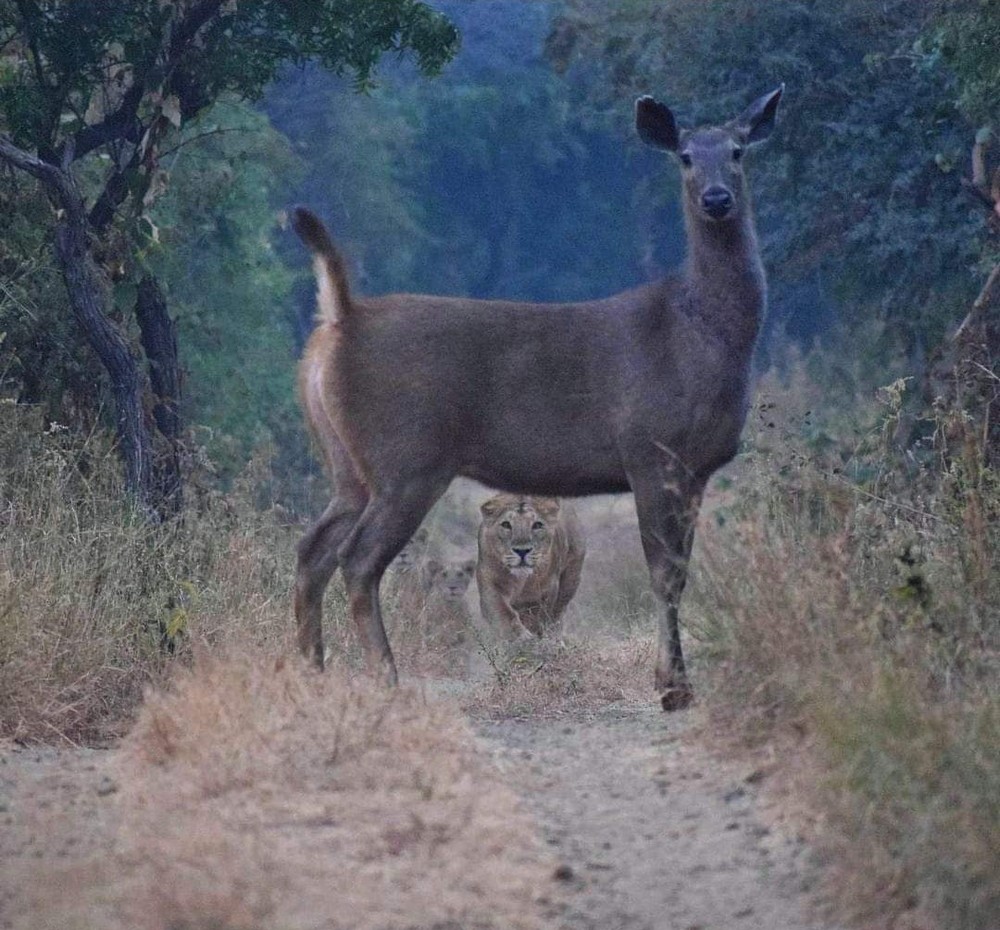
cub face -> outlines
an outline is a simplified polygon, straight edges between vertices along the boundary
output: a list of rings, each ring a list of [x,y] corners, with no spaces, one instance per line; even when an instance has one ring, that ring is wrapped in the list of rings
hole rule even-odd
[[[423,580],[425,592],[429,595],[436,594],[446,600],[461,601],[468,589],[475,571],[475,561],[470,559],[442,561],[437,559],[428,559],[423,566]]]

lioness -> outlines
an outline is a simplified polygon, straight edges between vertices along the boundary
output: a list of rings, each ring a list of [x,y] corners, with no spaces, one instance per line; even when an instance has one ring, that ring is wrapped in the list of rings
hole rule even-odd
[[[476,572],[482,614],[486,621],[510,637],[541,636],[556,623],[578,588],[586,549],[580,525],[572,507],[553,498],[500,494],[481,505],[482,521],[478,536],[479,555]]]

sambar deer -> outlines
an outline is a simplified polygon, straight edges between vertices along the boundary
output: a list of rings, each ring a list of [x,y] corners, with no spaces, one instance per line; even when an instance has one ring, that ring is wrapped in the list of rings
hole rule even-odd
[[[676,155],[681,164],[688,256],[683,270],[662,280],[595,301],[549,304],[402,294],[362,299],[351,294],[342,260],[321,221],[304,207],[294,210],[293,226],[313,254],[318,286],[318,320],[301,362],[300,385],[306,416],[325,454],[334,490],[332,502],[300,542],[294,600],[300,648],[323,668],[321,617],[323,593],[338,564],[343,571],[352,619],[359,630],[369,666],[394,684],[398,676],[380,612],[379,585],[384,571],[455,476],[463,475],[503,491],[548,496],[633,492],[652,586],[662,603],[655,683],[665,710],[687,707],[693,696],[682,653],[678,615],[702,492],[710,476],[735,455],[749,404],[752,357],[765,308],[766,285],[743,168],[744,152],[771,134],[784,85],[754,101],[737,119],[717,127],[681,130],[669,108],[646,95],[636,101],[636,127],[643,142]]]

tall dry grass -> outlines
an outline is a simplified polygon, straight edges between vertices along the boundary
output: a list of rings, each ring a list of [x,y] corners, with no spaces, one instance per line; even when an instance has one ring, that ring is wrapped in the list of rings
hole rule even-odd
[[[800,733],[810,770],[818,774],[813,801],[827,811],[831,828],[826,841],[841,851],[852,903],[860,914],[886,927],[903,911],[933,914],[941,927],[980,930],[1000,926],[1000,638],[1000,576],[997,545],[1000,528],[1000,486],[975,441],[962,442],[942,459],[939,441],[898,456],[891,441],[904,415],[905,384],[894,383],[853,424],[815,423],[819,390],[799,370],[791,384],[769,379],[726,505],[701,529],[690,615],[716,660],[709,668],[711,684],[705,691],[717,721],[750,740],[765,741]]]
[[[39,874],[36,887],[22,891],[24,926],[94,926],[167,930],[178,928],[334,930],[409,930],[451,927],[522,930],[540,928],[558,893],[551,862],[519,800],[476,748],[471,734],[455,710],[404,687],[391,692],[333,669],[320,676],[300,662],[224,651],[201,655],[166,688],[150,692],[123,747],[117,773],[120,832],[112,859],[63,874],[58,882]]]
[[[161,677],[170,661],[181,660],[192,642],[243,644],[281,649],[291,634],[288,603],[296,530],[281,525],[273,513],[255,506],[260,466],[254,465],[229,494],[194,489],[194,501],[183,520],[167,526],[151,526],[132,513],[121,483],[119,462],[105,435],[98,432],[83,440],[54,424],[43,423],[33,408],[0,402],[0,736],[22,740],[90,741],[118,728],[135,707],[144,685]],[[344,632],[336,598],[331,598],[330,623],[334,636]]]

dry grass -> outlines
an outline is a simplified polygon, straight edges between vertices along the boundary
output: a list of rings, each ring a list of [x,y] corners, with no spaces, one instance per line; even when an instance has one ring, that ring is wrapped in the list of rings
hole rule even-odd
[[[122,828],[118,852],[102,888],[70,887],[60,901],[41,894],[34,926],[86,926],[90,915],[102,914],[101,926],[111,928],[328,928],[526,928],[541,927],[543,899],[554,894],[551,867],[518,800],[476,750],[470,732],[454,710],[405,688],[389,693],[334,671],[320,676],[292,660],[204,657],[165,689],[150,693],[123,748],[120,770]]]
[[[472,692],[465,705],[467,710],[474,715],[498,718],[559,715],[590,710],[614,702],[649,702],[653,700],[652,671],[656,644],[651,637],[638,635],[623,639],[592,633],[584,638],[573,637],[545,639],[528,649],[523,648],[511,654],[487,645],[487,661],[492,674]]]
[[[158,528],[142,522],[129,510],[121,484],[117,459],[104,436],[96,433],[84,443],[40,422],[34,410],[0,403],[0,669],[0,736],[26,741],[89,741],[121,727],[139,700],[144,685],[161,677],[169,656],[162,647],[169,638],[177,658],[182,658],[191,644],[239,642],[263,647],[285,642],[290,634],[287,593],[290,589],[295,532],[249,504],[257,477],[252,468],[230,495],[202,491],[182,523]],[[334,638],[344,633],[334,597],[330,617]]]
[[[730,506],[702,527],[689,612],[718,659],[710,668],[711,685],[703,690],[719,723],[757,744],[799,733],[807,767],[824,773],[811,801],[827,812],[829,830],[823,841],[838,852],[847,899],[854,913],[885,928],[902,912],[933,913],[941,927],[981,930],[1000,926],[1000,693],[1000,600],[997,541],[1000,498],[994,476],[976,457],[951,459],[943,473],[894,467],[883,440],[899,417],[899,392],[890,392],[859,441],[809,444],[782,425],[782,413],[809,398],[800,384],[786,395],[772,384],[771,406],[750,433],[751,452],[743,459]]]
[[[466,678],[471,656],[476,647],[470,591],[462,600],[447,599],[433,592],[428,595],[415,572],[402,575],[388,574],[382,586],[382,600],[388,634],[401,674]]]

